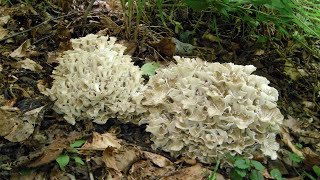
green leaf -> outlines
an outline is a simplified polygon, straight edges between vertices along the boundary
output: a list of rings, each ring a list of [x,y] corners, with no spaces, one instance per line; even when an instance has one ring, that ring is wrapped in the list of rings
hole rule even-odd
[[[257,170],[262,171],[266,168],[259,162],[254,160],[251,160],[251,162],[252,166]]]
[[[320,176],[320,167],[316,165],[315,164],[312,168],[315,173],[319,178]]]
[[[82,146],[86,141],[86,140],[79,139],[79,140],[74,141],[74,143],[70,144],[70,147],[73,148],[78,148]]]
[[[242,180],[243,178],[237,173],[235,169],[232,169],[231,174],[230,176],[232,180]]]
[[[264,180],[264,178],[262,174],[258,171],[256,170],[252,170],[250,174],[250,180]]]
[[[84,165],[85,163],[84,162],[80,157],[76,156],[77,157],[73,157],[71,158],[75,160],[73,161],[75,161],[77,165]]]
[[[184,0],[184,1],[188,6],[197,11],[205,10],[208,9],[209,5],[207,1],[205,0],[200,0],[202,1],[196,0]]]
[[[290,160],[294,162],[298,163],[302,162],[303,159],[299,156],[297,154],[293,153],[290,152],[289,155]]]
[[[271,176],[277,180],[282,180],[282,176],[281,172],[277,169],[272,169],[270,173]]]
[[[144,75],[149,75],[151,76],[155,74],[156,69],[160,67],[160,64],[158,63],[153,62],[151,63],[147,63],[142,66],[141,69]]]
[[[248,169],[250,167],[248,162],[246,160],[242,159],[237,159],[234,164],[234,166],[240,169]]]
[[[58,163],[61,170],[65,170],[64,169],[68,164],[70,160],[70,157],[67,155],[61,155],[56,158],[56,162]]]
[[[303,145],[299,143],[294,144],[297,146],[295,147],[299,147],[297,148],[302,149]]]
[[[236,173],[240,176],[243,177],[245,177],[247,174],[246,170],[239,169],[235,168]]]

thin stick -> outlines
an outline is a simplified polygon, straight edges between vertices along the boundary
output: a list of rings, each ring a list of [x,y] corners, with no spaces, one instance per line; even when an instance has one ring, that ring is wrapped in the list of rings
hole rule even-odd
[[[95,1],[96,0],[91,0],[89,6],[87,7],[83,16],[83,22],[82,27],[84,31],[84,27],[87,20],[87,17],[92,8]]]
[[[38,27],[39,27],[44,24],[48,23],[50,21],[55,20],[66,17],[76,14],[77,13],[73,13],[69,14],[61,16],[51,19],[45,21],[35,26],[28,29],[27,30],[12,34],[13,35],[4,38],[0,40],[0,42],[4,41],[11,38],[21,34],[26,33]]]

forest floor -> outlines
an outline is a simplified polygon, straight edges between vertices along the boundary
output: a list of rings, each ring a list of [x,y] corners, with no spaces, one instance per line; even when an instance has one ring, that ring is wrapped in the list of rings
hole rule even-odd
[[[164,65],[174,62],[172,56],[176,54],[186,56],[186,52],[178,52],[172,38],[176,38],[195,47],[191,53],[187,52],[189,56],[198,57],[210,62],[230,62],[243,65],[251,64],[257,67],[255,74],[266,77],[279,92],[278,106],[285,117],[282,130],[277,139],[280,145],[279,158],[274,161],[262,156],[254,158],[265,166],[262,174],[265,179],[272,179],[270,172],[277,168],[285,179],[311,179],[317,177],[316,165],[320,166],[320,121],[319,112],[320,108],[319,57],[291,39],[284,39],[259,43],[249,37],[243,25],[226,24],[220,28],[219,36],[207,29],[206,13],[201,14],[183,9],[175,14],[176,19],[165,26],[155,12],[151,10],[146,13],[138,26],[132,21],[124,18],[120,4],[115,3],[109,4],[104,1],[98,1],[84,20],[83,16],[85,7],[79,6],[75,8],[68,4],[55,4],[44,1],[35,7],[21,3],[10,6],[0,6],[0,179],[144,179],[209,179],[216,166],[204,164],[183,157],[173,158],[168,153],[151,149],[150,134],[145,132],[145,127],[122,123],[116,119],[111,119],[102,126],[88,121],[80,121],[73,125],[68,124],[63,117],[52,110],[53,103],[38,90],[44,87],[50,87],[52,70],[58,65],[57,57],[64,51],[70,49],[70,39],[92,34],[115,36],[119,42],[128,48],[126,53],[132,55],[135,64],[141,66],[148,62],[158,62]],[[217,170],[217,179],[229,179],[232,167],[222,167]]]

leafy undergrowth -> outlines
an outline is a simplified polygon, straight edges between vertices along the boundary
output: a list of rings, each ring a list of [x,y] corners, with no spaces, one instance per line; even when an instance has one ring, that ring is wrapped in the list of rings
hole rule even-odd
[[[78,1],[6,1],[0,1],[0,96],[0,179],[74,179],[196,179],[316,179],[320,177],[320,134],[319,105],[320,99],[319,66],[319,5],[312,1],[248,1],[199,1],[194,0],[174,1],[159,0],[155,1],[95,1],[87,15],[85,10],[91,4]],[[149,134],[145,132],[145,127],[121,123],[115,119],[111,119],[104,125],[96,125],[89,120],[79,122],[74,126],[67,124],[63,117],[52,110],[52,102],[40,93],[40,89],[50,87],[52,70],[58,65],[57,57],[64,51],[70,49],[70,39],[84,36],[91,33],[115,36],[127,47],[126,53],[133,56],[134,63],[142,68],[146,80],[155,73],[156,69],[173,62],[172,55],[196,56],[210,62],[232,62],[238,64],[254,64],[258,69],[256,74],[266,77],[280,93],[278,104],[285,118],[282,130],[278,139],[281,147],[278,160],[274,161],[258,155],[251,160],[238,156],[228,158],[229,165],[222,165],[227,159],[218,160],[216,164],[206,165],[183,157],[173,158],[164,152],[152,149]]]

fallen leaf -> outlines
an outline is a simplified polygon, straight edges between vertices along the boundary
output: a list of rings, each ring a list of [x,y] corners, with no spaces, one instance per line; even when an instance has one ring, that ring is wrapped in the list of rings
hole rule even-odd
[[[284,73],[290,77],[290,79],[294,80],[294,81],[301,77],[309,75],[304,71],[304,70],[300,68],[296,68],[296,67],[290,60],[286,59],[285,62],[284,69]]]
[[[28,139],[33,132],[34,131],[34,127],[31,123],[27,122],[19,122],[18,124],[14,126],[13,130],[7,135],[4,138],[12,142],[20,142],[25,140]]]
[[[161,38],[160,42],[152,44],[153,47],[162,54],[163,54],[169,57],[173,57],[174,53],[175,55],[176,49],[176,44],[173,42],[171,37],[166,37],[162,39]]]
[[[127,47],[124,52],[124,54],[129,55],[131,55],[132,56],[135,52],[138,46],[137,42],[133,41],[120,41],[119,43],[125,46],[126,47]]]
[[[131,180],[136,180],[138,176],[141,179],[160,179],[160,178],[172,173],[175,169],[173,166],[168,166],[163,168],[159,167],[157,167],[149,160],[141,160],[134,163],[129,171],[128,178],[126,179]]]
[[[49,52],[48,54],[47,63],[49,64],[58,63],[60,62],[56,59],[62,56],[62,52]]]
[[[11,112],[0,109],[0,136],[6,136],[11,133],[14,129],[14,127],[18,125],[19,123],[18,118],[19,120],[19,113],[15,112]]]
[[[309,147],[306,147],[302,149],[303,154],[304,154],[305,159],[304,162],[305,168],[309,170],[315,165],[319,165],[320,163],[320,156],[316,153],[312,151]]]
[[[264,52],[266,51],[259,49],[255,51],[254,55],[260,56],[266,53]]]
[[[19,69],[21,68],[30,70],[36,72],[41,72],[43,68],[42,66],[38,64],[34,61],[28,58],[24,59],[26,60],[22,60],[17,62],[12,65],[14,68]]]
[[[0,40],[1,40],[10,32],[8,30],[3,28],[3,27],[0,26]]]
[[[6,24],[7,24],[10,19],[10,15],[6,15],[8,16],[4,16],[0,17],[0,26],[2,26]]]
[[[221,41],[220,38],[214,35],[207,32],[203,34],[202,37],[203,39],[208,40],[212,42],[220,42]]]
[[[176,46],[175,47],[175,54],[180,55],[191,55],[193,52],[194,47],[190,44],[186,43],[184,43],[175,38],[172,38],[173,44],[174,42]]]
[[[160,167],[165,167],[169,165],[173,165],[173,163],[168,159],[167,158],[157,154],[152,153],[145,151],[142,152],[144,156],[146,159],[150,159],[154,164]]]
[[[27,39],[27,40],[23,42],[20,46],[21,47],[19,47],[13,51],[10,55],[10,57],[25,57],[27,54],[27,49],[30,47],[31,43],[30,39]]]
[[[120,142],[120,140],[116,138],[113,134],[108,133],[100,134],[96,132],[93,132],[92,142],[88,142],[88,141],[81,147],[84,149],[100,150],[104,150],[109,147],[111,147],[119,149],[121,146],[119,142]]]
[[[77,132],[71,132],[67,138],[63,138],[59,137],[55,139],[52,143],[43,149],[41,154],[34,160],[30,163],[29,162],[28,167],[37,167],[46,164],[50,163],[50,162],[55,160],[64,150],[64,149],[68,147],[70,143],[77,139],[81,138],[81,134]]]
[[[200,164],[196,164],[196,165],[190,167],[184,168],[180,170],[176,171],[171,175],[161,178],[161,180],[173,180],[171,179],[191,180],[198,179],[198,180],[202,179],[206,179],[211,172],[209,169],[205,168]]]
[[[293,144],[292,145],[293,140],[288,132],[287,128],[286,130],[285,127],[282,127],[281,130],[282,141],[296,154],[301,157],[304,157],[303,153]]]

